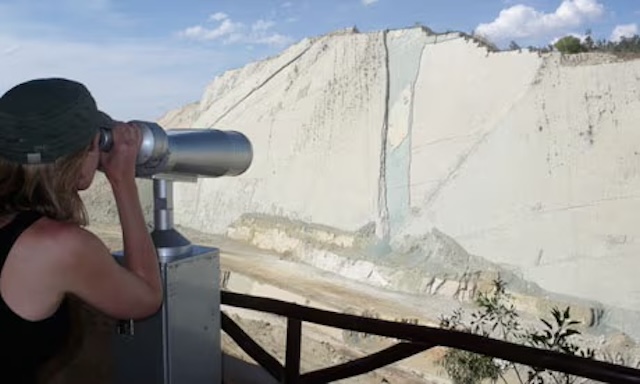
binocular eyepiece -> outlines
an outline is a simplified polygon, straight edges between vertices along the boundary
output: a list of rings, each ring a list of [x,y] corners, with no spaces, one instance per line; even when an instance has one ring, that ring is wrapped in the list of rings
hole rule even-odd
[[[172,175],[190,177],[210,177],[237,176],[245,172],[251,164],[253,157],[252,145],[246,136],[239,132],[208,129],[177,129],[165,130],[156,123],[143,121],[131,121],[136,126],[142,130],[142,142],[138,154],[136,164],[136,177],[150,177],[160,175],[168,176]],[[100,132],[99,145],[101,151],[108,152],[114,147],[113,132],[107,128],[101,128]]]

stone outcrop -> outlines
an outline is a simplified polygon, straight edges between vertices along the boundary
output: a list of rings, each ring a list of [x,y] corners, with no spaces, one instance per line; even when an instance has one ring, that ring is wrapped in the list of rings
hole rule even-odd
[[[166,128],[207,128],[239,130],[247,135],[254,145],[254,163],[244,176],[221,179],[203,179],[194,184],[175,185],[176,223],[206,232],[225,234],[290,254],[304,250],[307,262],[333,268],[336,272],[395,289],[460,294],[462,281],[477,273],[509,272],[541,294],[603,304],[585,306],[585,320],[608,323],[640,338],[640,287],[637,283],[640,225],[637,216],[640,206],[640,86],[640,60],[622,61],[603,55],[566,56],[525,51],[493,52],[462,33],[434,34],[422,28],[361,33],[354,29],[301,41],[278,55],[219,75],[208,86],[199,102],[169,112],[158,121]],[[395,275],[383,271],[405,265],[416,274]],[[361,270],[337,268],[353,255]],[[441,245],[451,240],[461,252],[445,253]],[[291,237],[292,226],[298,226],[299,234]]]

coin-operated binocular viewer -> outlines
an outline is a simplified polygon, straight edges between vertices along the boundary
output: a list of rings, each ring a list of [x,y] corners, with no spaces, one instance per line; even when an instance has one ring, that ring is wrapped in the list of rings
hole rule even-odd
[[[150,383],[177,384],[222,383],[220,324],[219,249],[192,244],[174,228],[173,211],[173,183],[177,181],[195,181],[202,177],[238,176],[250,167],[253,156],[251,142],[239,132],[208,129],[179,129],[165,130],[157,124],[143,121],[134,121],[144,135],[137,160],[136,177],[153,179],[154,225],[151,235],[158,253],[165,295],[161,309],[155,315],[140,321],[120,321],[113,333],[113,351],[115,355],[114,384]],[[113,144],[110,130],[104,129],[99,143],[102,151],[109,151]],[[123,263],[123,251],[113,254],[119,262]]]

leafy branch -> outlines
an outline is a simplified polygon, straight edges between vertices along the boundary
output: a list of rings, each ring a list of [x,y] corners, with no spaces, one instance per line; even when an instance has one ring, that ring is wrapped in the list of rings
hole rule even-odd
[[[487,337],[493,337],[512,342],[520,342],[529,346],[590,358],[594,357],[595,351],[591,349],[583,349],[574,342],[574,338],[582,334],[574,327],[581,323],[571,318],[570,307],[563,309],[555,308],[551,310],[552,321],[541,318],[541,330],[528,330],[523,328],[519,320],[519,316],[512,302],[512,296],[507,293],[505,282],[499,278],[493,282],[493,289],[488,293],[480,293],[474,302],[480,308],[471,314],[468,324],[464,321],[464,312],[460,309],[455,310],[451,316],[442,316],[439,323],[442,328],[467,332]],[[521,384],[542,384],[546,383],[565,384],[575,384],[577,377],[563,373],[525,366],[466,351],[452,349],[447,352],[440,363],[455,384],[474,384],[489,380],[496,383],[500,378],[504,383],[508,383],[506,375],[509,371],[513,372]]]

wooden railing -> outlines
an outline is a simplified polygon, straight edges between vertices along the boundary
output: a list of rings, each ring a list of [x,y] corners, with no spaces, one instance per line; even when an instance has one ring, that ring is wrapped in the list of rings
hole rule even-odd
[[[569,374],[608,383],[640,383],[640,370],[595,360],[552,351],[534,348],[462,332],[356,316],[317,309],[272,299],[245,295],[225,291],[221,292],[221,304],[279,315],[287,318],[286,356],[284,366],[247,335],[229,316],[222,312],[222,330],[232,338],[237,344],[244,351],[280,383],[326,383],[364,374],[427,350],[436,346],[455,348],[525,365]],[[311,372],[300,374],[301,328],[302,321],[337,328],[403,340],[397,344],[381,351],[353,361]]]

